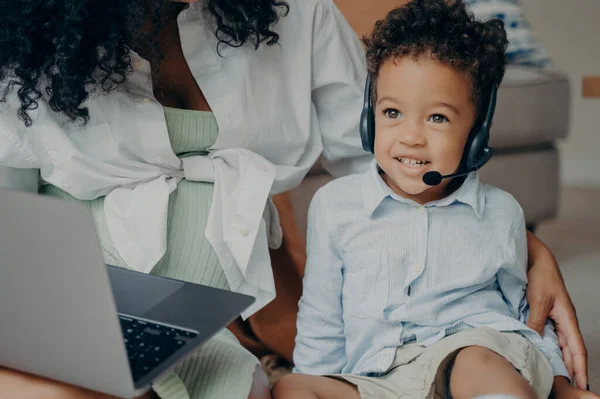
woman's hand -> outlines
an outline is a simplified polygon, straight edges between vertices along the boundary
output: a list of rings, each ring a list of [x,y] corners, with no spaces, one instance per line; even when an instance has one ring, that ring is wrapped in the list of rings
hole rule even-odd
[[[586,388],[588,382],[587,369],[587,353],[579,327],[575,309],[566,288],[556,260],[547,247],[536,237],[528,232],[529,269],[528,276],[529,282],[526,293],[531,312],[527,325],[542,335],[547,317],[553,320],[563,354],[563,358],[571,376],[574,376],[578,387]]]

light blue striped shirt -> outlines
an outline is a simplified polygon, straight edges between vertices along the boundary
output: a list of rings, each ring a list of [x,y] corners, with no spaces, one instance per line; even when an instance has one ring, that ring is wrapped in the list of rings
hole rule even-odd
[[[552,324],[548,321],[543,338],[524,324],[529,313],[525,296],[527,260],[526,230],[522,209],[510,194],[479,182],[477,173],[470,174],[461,187],[447,198],[422,205],[396,195],[379,176],[377,165],[374,161],[367,172],[338,179],[321,188],[314,196],[309,211],[307,246],[308,255],[297,324],[298,331],[294,354],[295,372],[317,375],[343,373],[366,375],[385,373],[392,364],[397,347],[409,342],[429,345],[447,336],[469,328],[486,327],[502,331],[518,331],[549,357],[555,375],[568,376]]]

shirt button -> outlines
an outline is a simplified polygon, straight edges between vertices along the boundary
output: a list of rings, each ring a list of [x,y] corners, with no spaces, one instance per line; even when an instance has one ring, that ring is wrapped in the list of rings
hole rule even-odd
[[[240,235],[244,237],[248,236],[249,232],[248,228],[245,226],[241,226],[239,230]]]
[[[132,66],[135,68],[139,68],[141,67],[143,62],[142,61],[141,59],[134,59],[132,62]]]
[[[154,158],[154,162],[158,164],[163,164],[165,163],[165,159],[162,157],[159,156]]]
[[[419,214],[424,214],[425,212],[425,207],[423,206],[419,206],[418,209]]]
[[[268,167],[265,163],[261,162],[256,162],[255,165],[257,168],[258,169],[264,172],[266,172],[268,171]]]
[[[153,100],[149,98],[145,98],[141,101],[143,101],[143,103],[151,103],[152,101]]]

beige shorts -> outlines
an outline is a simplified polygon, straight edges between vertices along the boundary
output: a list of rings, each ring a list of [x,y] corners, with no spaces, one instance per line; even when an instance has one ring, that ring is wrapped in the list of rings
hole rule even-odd
[[[389,371],[384,375],[376,377],[357,376],[344,374],[327,376],[332,378],[341,379],[357,386],[362,399],[422,399],[428,398],[445,399],[449,378],[448,367],[452,362],[460,349],[471,346],[479,346],[487,348],[497,353],[509,361],[531,385],[540,398],[547,398],[550,393],[554,378],[551,366],[547,358],[528,340],[516,333],[505,333],[486,328],[477,328],[463,331],[445,338],[428,347],[424,347],[417,344],[409,344],[398,348],[394,361]]]

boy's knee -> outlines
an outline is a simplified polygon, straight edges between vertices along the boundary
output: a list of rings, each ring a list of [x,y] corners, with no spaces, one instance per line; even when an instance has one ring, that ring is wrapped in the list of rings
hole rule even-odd
[[[454,363],[454,367],[458,366],[462,366],[469,365],[467,366],[485,367],[485,366],[498,361],[502,357],[495,352],[485,347],[479,346],[471,346],[460,350],[455,359]]]
[[[285,398],[287,393],[288,394],[291,392],[296,392],[300,390],[304,385],[304,375],[296,374],[287,374],[279,379],[273,387],[272,390],[272,394],[275,399],[280,398]]]

